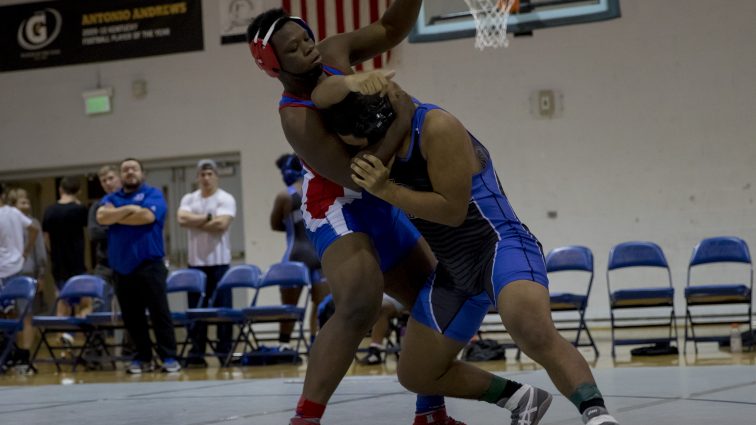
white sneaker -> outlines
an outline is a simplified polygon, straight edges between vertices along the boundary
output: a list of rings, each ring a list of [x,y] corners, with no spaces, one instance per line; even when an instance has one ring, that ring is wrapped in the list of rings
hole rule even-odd
[[[136,360],[130,362],[129,366],[126,371],[128,374],[139,375],[145,372],[149,372],[153,370],[152,362],[146,363]]]
[[[73,336],[69,333],[62,333],[60,336],[60,340],[63,345],[68,348],[73,347],[75,341]]]
[[[0,302],[0,312],[1,312],[6,315],[10,315],[10,314],[15,308],[15,303],[11,300],[6,301]]]
[[[501,400],[498,405],[512,411],[511,419],[512,419],[511,425],[537,425],[545,414],[549,407],[553,398],[547,391],[522,383],[522,387],[515,392],[509,399]]]
[[[607,409],[603,407],[597,406],[595,407],[591,407],[587,409],[583,412],[582,418],[585,425],[619,425],[618,421],[609,414]]]
[[[177,360],[173,358],[168,358],[163,361],[162,369],[163,372],[168,373],[175,373],[180,371],[181,367]]]

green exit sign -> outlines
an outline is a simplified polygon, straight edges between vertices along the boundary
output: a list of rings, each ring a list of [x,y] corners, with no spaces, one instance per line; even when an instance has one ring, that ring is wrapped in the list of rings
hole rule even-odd
[[[105,88],[84,92],[82,95],[85,105],[85,115],[91,115],[102,114],[111,112],[111,108],[112,88]]]

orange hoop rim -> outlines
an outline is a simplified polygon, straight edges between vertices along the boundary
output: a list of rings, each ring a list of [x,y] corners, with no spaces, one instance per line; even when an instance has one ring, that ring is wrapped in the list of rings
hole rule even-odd
[[[511,7],[510,12],[513,13],[518,13],[519,11],[520,4],[520,0],[498,0],[496,6],[497,8],[501,10],[505,10],[509,3],[511,3]]]

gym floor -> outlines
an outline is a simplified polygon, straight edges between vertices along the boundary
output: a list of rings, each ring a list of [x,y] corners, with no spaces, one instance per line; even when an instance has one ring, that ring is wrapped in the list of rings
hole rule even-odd
[[[6,424],[61,425],[106,422],[110,425],[129,424],[199,425],[226,424],[282,425],[286,423],[301,391],[306,364],[220,368],[210,359],[210,367],[203,369],[186,369],[177,374],[150,373],[139,376],[127,375],[123,370],[84,371],[56,373],[52,364],[40,364],[37,375],[24,375],[11,371],[0,377],[0,414]],[[734,354],[711,343],[699,345],[699,354],[694,354],[690,345],[688,354],[648,357],[630,357],[629,348],[619,348],[617,358],[611,358],[607,331],[597,330],[593,332],[602,354],[597,360],[590,349],[580,348],[592,367],[609,407],[623,425],[668,424],[751,424],[756,415],[756,351]],[[390,356],[383,365],[369,366],[354,364],[329,405],[323,422],[332,425],[366,423],[377,425],[411,423],[415,398],[400,386],[395,377],[396,359]],[[557,396],[542,425],[580,423],[574,407],[557,392],[542,369],[524,355],[520,362],[514,359],[515,350],[508,350],[506,360],[477,363],[483,368],[516,380],[543,387]],[[471,425],[510,423],[506,411],[480,402],[448,399],[449,414]]]

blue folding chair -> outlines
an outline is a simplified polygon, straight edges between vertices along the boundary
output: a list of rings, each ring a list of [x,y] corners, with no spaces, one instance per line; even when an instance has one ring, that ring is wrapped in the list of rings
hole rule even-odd
[[[197,293],[201,295],[197,306],[189,306],[190,308],[202,305],[205,295],[205,287],[206,277],[204,272],[194,269],[183,269],[172,272],[168,277],[166,283],[166,293]],[[110,311],[101,311],[88,314],[87,319],[101,331],[111,331],[119,329],[126,329],[120,312]],[[186,311],[171,311],[172,320],[175,327],[184,327],[187,331],[185,339],[177,344],[181,349],[178,356],[182,357],[191,338],[191,328],[194,321],[188,318]],[[119,346],[119,343],[108,345],[111,347]]]
[[[555,282],[550,279],[550,302],[552,312],[577,312],[579,317],[577,327],[560,327],[559,331],[576,331],[576,336],[573,342],[574,347],[591,346],[598,358],[599,352],[585,321],[585,316],[593,282],[594,272],[594,261],[592,252],[589,248],[582,246],[566,246],[557,248],[549,252],[546,258],[546,271],[551,274],[561,272],[586,272],[588,275],[586,289],[578,293],[574,292],[559,292],[553,291]],[[588,342],[581,342],[580,340],[583,330],[588,338]]]
[[[251,306],[243,309],[246,320],[246,329],[257,347],[261,346],[260,341],[254,331],[255,324],[268,323],[295,322],[300,330],[294,354],[283,352],[278,354],[285,356],[292,357],[292,361],[298,360],[298,355],[302,342],[309,351],[309,344],[305,337],[304,328],[305,313],[309,302],[311,284],[309,270],[305,264],[300,262],[281,262],[271,266],[263,278],[256,287]],[[272,287],[285,288],[308,288],[303,292],[304,302],[303,306],[282,304],[268,305],[258,305],[261,290]],[[237,345],[241,339],[237,339]],[[272,355],[270,352],[265,355]]]
[[[194,269],[183,269],[174,271],[167,277],[166,290],[167,294],[176,293],[186,293],[188,298],[188,293],[195,293],[199,295],[196,305],[188,305],[188,308],[197,308],[202,306],[205,298],[206,279],[206,274],[200,270]],[[172,320],[175,327],[183,327],[186,331],[186,335],[184,340],[178,344],[181,348],[178,357],[183,358],[187,347],[191,339],[192,332],[194,321],[189,318],[189,314],[185,311],[171,311]]]
[[[115,331],[120,330],[125,332],[126,327],[122,317],[122,313],[118,311],[106,311],[113,306],[112,302],[103,304],[105,311],[95,311],[87,315],[86,319],[90,325],[96,327],[96,337],[109,347],[114,349],[118,347],[122,347],[122,341],[114,341],[107,344],[107,335]],[[114,366],[116,360],[121,361],[126,361],[131,360],[131,356],[114,357],[109,358]],[[111,290],[107,284],[105,287],[105,295],[112,298],[112,294],[106,294]]]
[[[653,242],[625,242],[615,246],[610,250],[607,272],[607,284],[609,295],[612,347],[612,357],[616,355],[615,348],[619,345],[638,345],[652,343],[656,344],[663,343],[676,344],[677,338],[676,318],[674,308],[674,291],[671,274],[666,258],[661,248]],[[611,272],[615,270],[640,267],[660,268],[665,269],[668,283],[663,286],[654,286],[646,285],[642,287],[613,290],[610,278]],[[667,338],[616,338],[615,333],[616,329],[637,328],[651,328],[654,327],[669,327],[669,334]],[[660,317],[638,317],[620,318],[615,316],[615,310],[666,308],[670,309],[669,321],[664,317],[663,322],[659,324]],[[654,323],[642,324],[618,325],[619,321],[636,321],[640,319],[646,319]]]
[[[78,349],[78,353],[73,361],[73,370],[75,371],[78,364],[84,362],[84,354],[88,350],[102,349],[110,360],[113,368],[117,367],[109,351],[103,334],[93,321],[88,318],[74,317],[76,307],[80,302],[82,298],[92,298],[94,304],[102,303],[104,292],[105,282],[101,277],[92,275],[78,275],[69,279],[62,288],[55,304],[63,302],[70,306],[72,315],[68,317],[48,316],[33,316],[33,325],[39,329],[41,337],[32,355],[30,363],[34,361],[42,345],[46,347],[58,371],[62,371],[59,364],[63,361],[54,355],[54,350],[73,349]],[[47,339],[47,335],[54,332],[82,333],[85,337],[85,343],[80,346],[64,347],[58,346],[54,347],[50,345]]]
[[[110,285],[106,284],[103,291],[104,299],[100,309],[96,309],[91,313],[88,314],[86,318],[89,323],[97,328],[100,337],[107,342],[107,334],[117,330],[121,330],[126,331],[121,312],[113,310],[114,304],[114,288]],[[115,342],[108,345],[108,347],[113,348],[121,346],[121,342]],[[112,360],[130,360],[130,357],[117,358]]]
[[[703,336],[696,336],[695,325],[717,325],[733,323],[748,325],[749,335],[753,335],[752,318],[752,303],[753,269],[748,246],[744,240],[736,237],[715,237],[702,240],[694,247],[688,268],[687,281],[685,292],[686,306],[685,335],[684,352],[687,350],[687,341],[693,341],[696,354],[698,353],[697,342],[717,342],[729,339],[729,335]],[[717,282],[703,285],[699,284],[692,284],[692,269],[697,266],[713,264],[718,263],[738,263],[747,265],[749,272],[749,283],[727,283],[728,279],[723,277]],[[691,309],[706,306],[735,305],[739,304],[746,306],[745,313],[729,312],[725,315],[729,318],[726,322],[719,320],[701,320],[695,321]],[[735,321],[729,320],[735,316]]]
[[[24,276],[17,276],[6,281],[0,289],[0,306],[12,304],[16,312],[16,317],[12,319],[0,319],[0,372],[6,372],[6,360],[11,353],[14,345],[16,335],[23,330],[24,320],[28,314],[30,314],[36,291],[36,280],[32,278]]]
[[[228,324],[240,327],[240,339],[244,340],[247,347],[254,347],[244,329],[246,321],[245,315],[242,310],[229,307],[207,307],[205,308],[191,308],[186,311],[188,319],[194,321],[202,321],[210,325]],[[214,305],[216,296],[222,291],[230,291],[233,295],[233,290],[239,288],[256,289],[259,284],[262,273],[256,265],[238,265],[230,268],[221,279],[213,295],[210,300],[209,305]],[[218,341],[208,339],[208,343],[217,357],[225,356],[222,366],[228,366],[233,356],[237,343],[234,343],[229,352],[221,352],[218,348]]]

